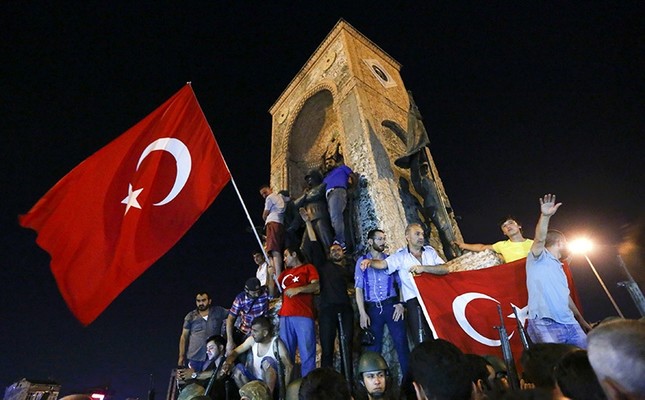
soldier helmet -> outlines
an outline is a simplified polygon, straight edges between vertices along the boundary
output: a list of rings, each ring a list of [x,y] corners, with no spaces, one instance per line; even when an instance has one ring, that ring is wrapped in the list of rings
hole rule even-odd
[[[367,351],[361,355],[358,364],[358,373],[361,374],[367,372],[382,370],[388,372],[388,366],[384,358],[379,353],[371,351]]]

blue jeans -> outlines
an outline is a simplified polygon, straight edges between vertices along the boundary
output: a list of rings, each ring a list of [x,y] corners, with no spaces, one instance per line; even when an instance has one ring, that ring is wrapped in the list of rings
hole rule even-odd
[[[344,218],[343,214],[347,204],[347,191],[343,188],[334,188],[328,193],[327,197],[328,209],[331,221],[331,224],[335,233],[335,240],[344,245],[345,243],[345,236],[344,232],[345,228],[344,223]]]
[[[561,324],[550,318],[541,318],[537,319],[528,319],[527,331],[532,341],[536,343],[561,343],[574,345],[583,349],[587,348],[586,335],[578,323],[570,324]]]
[[[316,368],[316,341],[314,320],[308,317],[292,316],[280,316],[280,330],[279,334],[280,338],[285,344],[291,361],[295,361],[296,346],[298,347],[302,364],[301,369],[301,374],[303,378],[311,371]]]
[[[373,344],[364,348],[367,350],[381,353],[384,333],[384,326],[387,325],[389,331],[393,341],[395,349],[397,353],[402,372],[402,376],[406,376],[409,354],[409,349],[405,322],[403,318],[396,321],[393,320],[394,308],[394,302],[389,299],[381,303],[382,308],[378,308],[377,303],[371,302],[365,302],[366,311],[370,319],[370,331],[374,334],[375,340]]]

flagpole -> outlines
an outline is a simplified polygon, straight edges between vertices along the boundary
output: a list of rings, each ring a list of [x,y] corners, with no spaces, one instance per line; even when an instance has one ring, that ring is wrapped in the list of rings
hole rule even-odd
[[[261,240],[252,220],[244,202],[242,198],[239,190],[232,175],[229,169],[229,173],[231,177],[231,182],[238,197],[249,222],[252,230],[260,248],[265,258],[265,260],[269,265],[269,259]]]

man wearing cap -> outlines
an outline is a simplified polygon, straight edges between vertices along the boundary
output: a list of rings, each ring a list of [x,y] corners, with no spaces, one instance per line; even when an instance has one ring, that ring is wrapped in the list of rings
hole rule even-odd
[[[463,250],[473,251],[477,252],[489,249],[494,251],[502,256],[507,263],[526,257],[533,243],[533,240],[524,238],[522,232],[522,226],[512,216],[508,216],[500,220],[500,227],[504,235],[509,239],[504,241],[499,241],[493,244],[470,244],[459,242],[454,242],[458,247]]]
[[[242,343],[251,333],[251,325],[254,319],[267,314],[270,296],[266,287],[260,285],[260,282],[255,276],[247,280],[243,291],[236,296],[230,308],[226,322],[227,341],[226,352],[228,355],[238,345]],[[273,284],[272,280],[270,280],[269,284]]]
[[[391,384],[391,380],[388,366],[385,360],[379,353],[371,351],[367,351],[361,355],[358,364],[358,380],[357,399],[379,400],[384,399],[394,398],[389,391]]]

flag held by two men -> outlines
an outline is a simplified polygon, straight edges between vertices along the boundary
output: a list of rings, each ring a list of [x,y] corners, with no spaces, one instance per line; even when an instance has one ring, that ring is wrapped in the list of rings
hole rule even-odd
[[[175,244],[209,206],[230,179],[230,174],[212,132],[198,103],[191,86],[188,84],[148,116],[77,166],[44,195],[28,213],[19,217],[20,224],[37,232],[37,244],[51,255],[51,269],[63,297],[71,311],[82,324],[88,325],[131,283]]]

